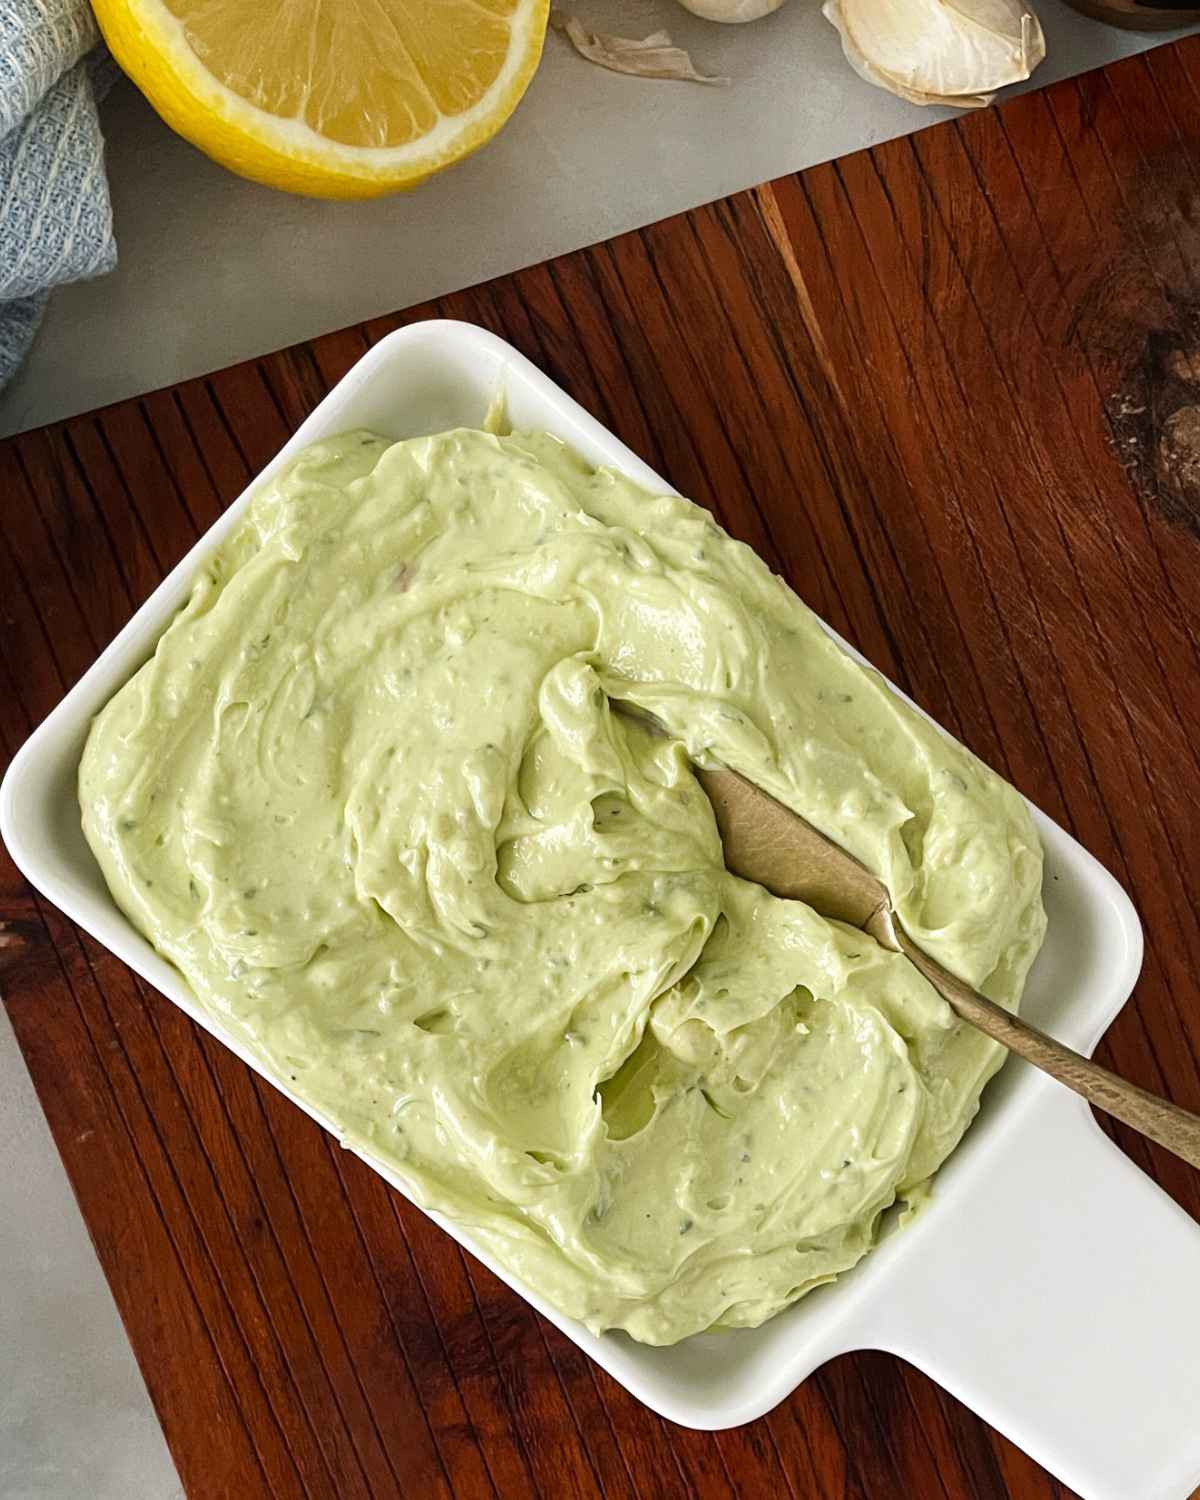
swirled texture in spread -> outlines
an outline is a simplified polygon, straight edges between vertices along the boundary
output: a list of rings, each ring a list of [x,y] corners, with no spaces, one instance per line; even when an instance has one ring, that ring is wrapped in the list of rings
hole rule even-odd
[[[913,939],[997,1001],[1014,1007],[1043,932],[1040,847],[1022,799],[845,655],[789,589],[686,499],[651,496],[615,473],[590,469],[552,437],[461,431],[397,443],[362,432],[312,447],[256,496],[243,523],[207,565],[153,656],[95,720],[80,769],[84,829],[117,901],[226,1027],[357,1146],[392,1166],[418,1200],[467,1224],[508,1268],[585,1324],[664,1344],[712,1326],[754,1325],[853,1264],[872,1246],[882,1210],[929,1178],[960,1139],[1002,1051],[954,1016],[911,966],[864,935],[726,873],[711,808],[689,769],[689,755],[731,764],[839,841],[887,883]],[[653,712],[677,739],[655,738],[610,708],[616,697]]]

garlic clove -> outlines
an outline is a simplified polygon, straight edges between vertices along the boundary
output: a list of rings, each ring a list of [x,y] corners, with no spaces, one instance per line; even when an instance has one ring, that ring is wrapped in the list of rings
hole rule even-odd
[[[839,32],[847,60],[863,79],[918,104],[944,104],[960,107],[980,107],[990,103],[997,88],[1028,77],[1045,56],[1045,39],[1036,16],[1021,0],[828,0],[822,10]]]
[[[679,0],[680,4],[691,13],[706,19],[724,23],[742,23],[752,21],[774,12],[783,4],[783,0]]]

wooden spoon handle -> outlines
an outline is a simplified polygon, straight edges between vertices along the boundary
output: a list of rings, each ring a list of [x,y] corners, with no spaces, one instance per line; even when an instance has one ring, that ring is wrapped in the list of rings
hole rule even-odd
[[[910,940],[895,920],[891,926],[901,950],[962,1018],[1058,1080],[1096,1106],[1173,1152],[1196,1168],[1200,1168],[1200,1117],[1117,1076],[984,997],[936,963]]]

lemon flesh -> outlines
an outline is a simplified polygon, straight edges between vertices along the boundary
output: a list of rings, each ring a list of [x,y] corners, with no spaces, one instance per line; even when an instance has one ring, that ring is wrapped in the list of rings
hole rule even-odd
[[[550,0],[281,0],[269,5],[236,0],[94,0],[99,24],[116,59],[167,123],[203,151],[235,172],[280,189],[330,197],[368,197],[413,186],[484,144],[503,125],[522,96],[540,58]]]

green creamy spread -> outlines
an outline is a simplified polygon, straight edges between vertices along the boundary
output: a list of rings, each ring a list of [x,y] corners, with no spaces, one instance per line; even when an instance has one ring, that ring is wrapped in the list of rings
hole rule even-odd
[[[783,582],[686,499],[648,494],[616,473],[590,468],[552,436],[462,430],[398,443],[363,432],[315,445],[257,494],[242,524],[207,565],[152,657],[95,720],[79,772],[84,829],[117,901],[223,1025],[357,1148],[391,1167],[417,1201],[460,1220],[514,1274],[586,1325],[664,1344],[713,1326],[755,1325],[857,1262],[875,1241],[882,1211],[923,1184],[957,1144],[1003,1051],[956,1018],[912,966],[862,934],[728,874],[710,807],[688,757],[732,765],[840,842],[886,882],[915,941],[1000,1003],[1014,1008],[1043,934],[1040,845],[1020,795],[848,657]],[[655,737],[610,707],[616,697],[651,711],[677,739]]]

